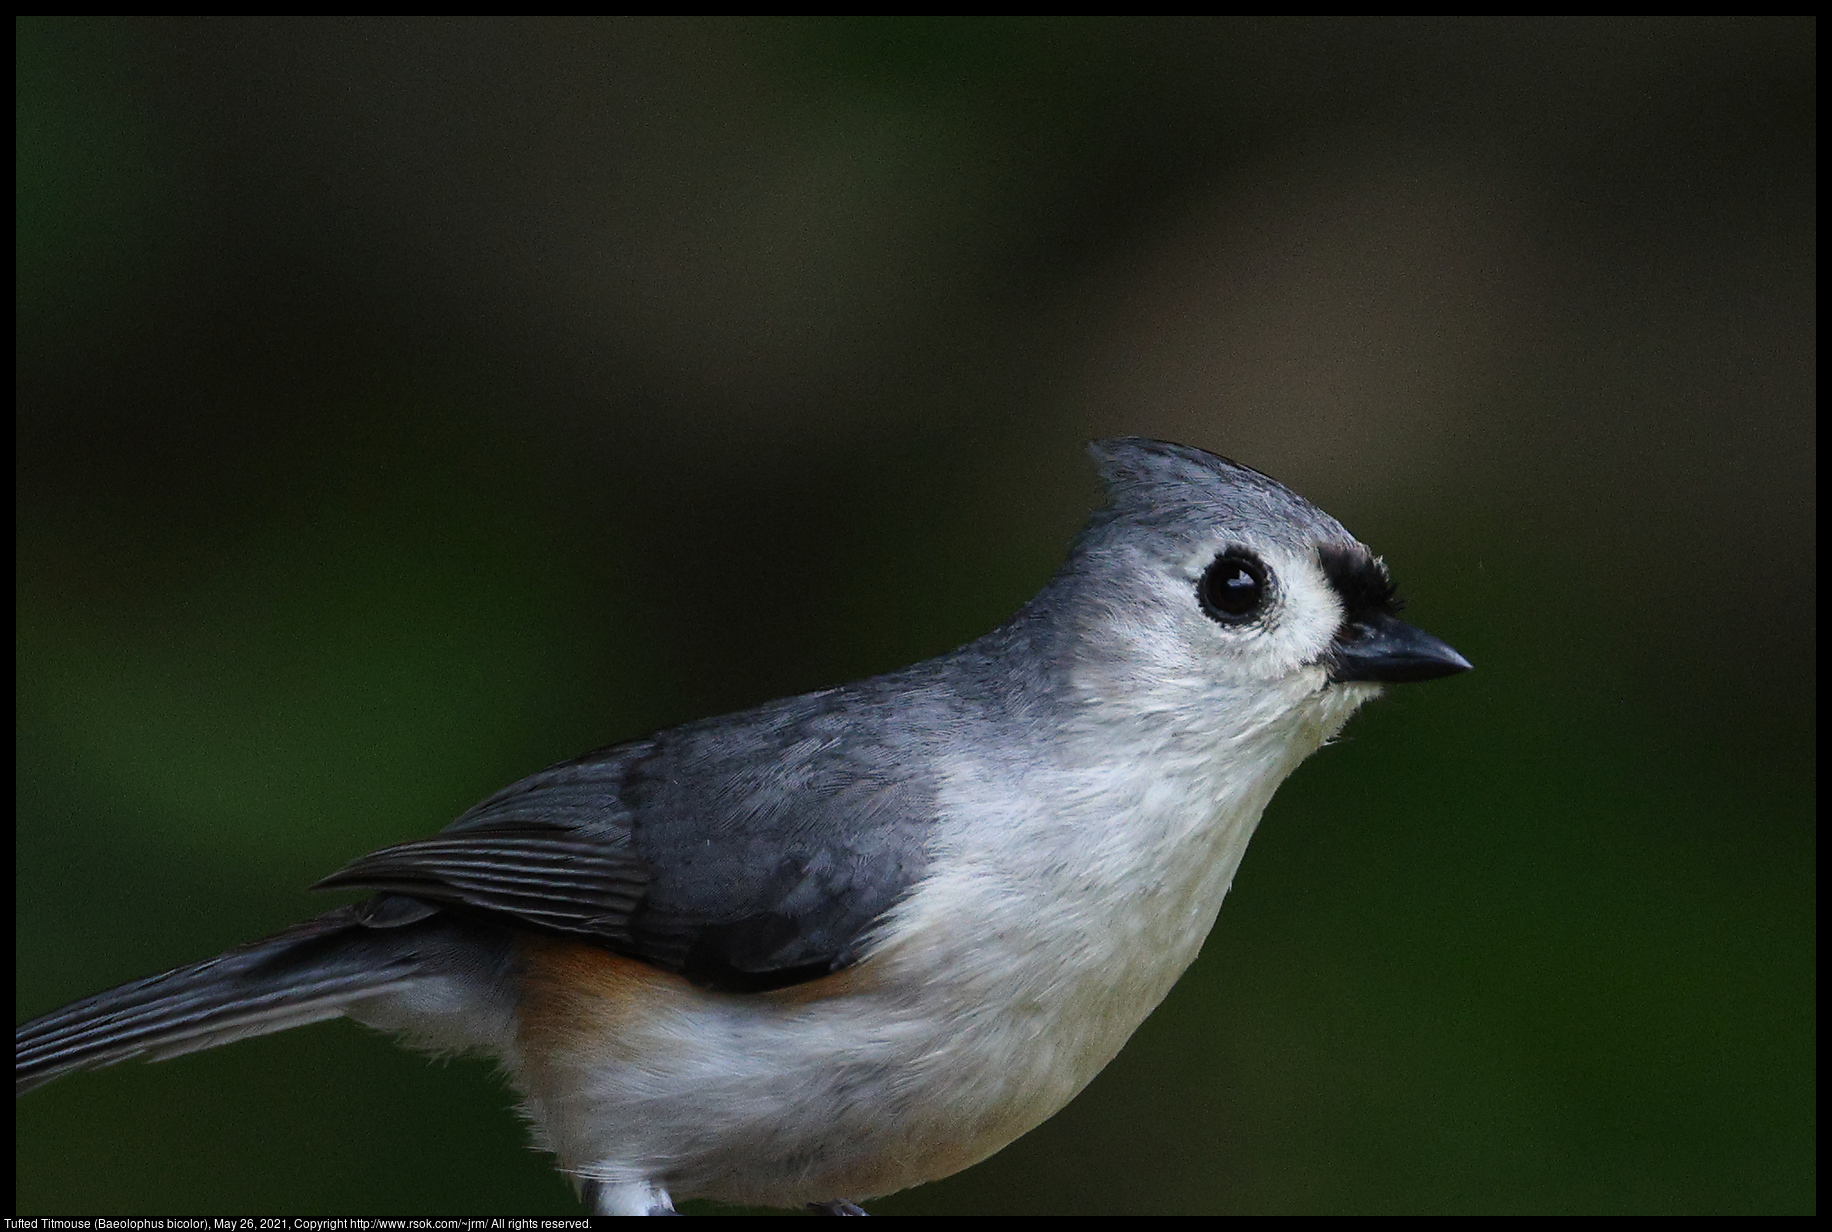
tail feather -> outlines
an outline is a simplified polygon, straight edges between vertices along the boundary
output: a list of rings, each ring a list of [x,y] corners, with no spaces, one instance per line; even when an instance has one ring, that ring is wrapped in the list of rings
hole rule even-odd
[[[392,992],[423,977],[424,967],[416,948],[387,943],[365,927],[347,907],[221,955],[85,998],[20,1026],[16,1034],[16,1079],[18,1095],[74,1070],[106,1066],[137,1057],[157,1060],[338,1016],[360,1001]]]

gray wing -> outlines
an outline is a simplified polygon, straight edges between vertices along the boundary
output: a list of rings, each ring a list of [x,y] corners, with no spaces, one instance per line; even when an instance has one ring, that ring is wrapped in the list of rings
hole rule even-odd
[[[936,803],[916,725],[888,721],[897,710],[909,715],[908,697],[862,694],[856,687],[781,701],[751,712],[692,724],[551,767],[493,795],[434,838],[384,849],[352,863],[319,885],[363,886],[588,939],[716,990],[750,991],[787,986],[830,973],[858,960],[874,922],[921,876]]]

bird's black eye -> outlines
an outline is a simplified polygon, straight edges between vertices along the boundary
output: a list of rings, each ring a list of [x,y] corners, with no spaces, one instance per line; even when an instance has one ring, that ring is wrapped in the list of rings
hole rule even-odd
[[[1204,573],[1197,586],[1198,594],[1205,611],[1210,617],[1224,623],[1240,623],[1254,618],[1262,610],[1267,592],[1265,567],[1257,558],[1237,550],[1229,550],[1217,557]]]

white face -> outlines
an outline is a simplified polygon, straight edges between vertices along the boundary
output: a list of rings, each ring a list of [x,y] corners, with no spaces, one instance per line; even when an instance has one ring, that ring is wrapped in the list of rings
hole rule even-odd
[[[1183,640],[1215,670],[1237,679],[1282,679],[1318,662],[1328,650],[1345,618],[1342,601],[1325,575],[1315,551],[1299,553],[1283,546],[1255,545],[1232,536],[1197,550],[1164,572],[1171,582],[1163,599],[1180,612],[1179,625]]]
[[[1378,685],[1331,685],[1325,659],[1345,620],[1344,602],[1324,569],[1315,546],[1300,548],[1218,528],[1213,535],[1180,545],[1175,554],[1130,553],[1122,573],[1084,592],[1083,635],[1086,652],[1073,676],[1083,693],[1119,709],[1163,716],[1173,712],[1219,735],[1248,726],[1256,727],[1327,700],[1329,710],[1347,713],[1379,692]]]

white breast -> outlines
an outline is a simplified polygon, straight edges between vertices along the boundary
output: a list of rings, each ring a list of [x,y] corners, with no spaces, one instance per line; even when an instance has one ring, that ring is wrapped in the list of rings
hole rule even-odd
[[[948,824],[930,877],[899,911],[893,931],[901,940],[882,956],[909,986],[923,988],[937,1028],[921,1070],[935,1107],[945,1109],[955,1135],[974,1136],[983,1157],[1056,1112],[1102,1069],[1167,993],[1201,949],[1269,798],[1291,770],[1335,732],[1371,692],[1323,689],[1317,681],[1293,681],[1293,695],[1266,698],[1263,716],[1235,715],[1231,724],[1173,709],[1121,728],[1090,722],[1050,765],[1015,766],[987,757],[962,757],[950,765],[944,804]]]
[[[891,914],[849,992],[813,1001],[786,995],[723,997],[676,981],[642,1016],[625,1016],[613,1031],[583,1033],[563,1079],[524,1084],[530,1114],[569,1168],[615,1183],[659,1181],[676,1194],[778,1205],[878,1195],[951,1174],[989,1155],[1059,1110],[1106,1065],[1192,961],[1207,935],[1266,802],[1289,771],[1341,725],[1367,693],[1322,688],[1320,678],[1294,697],[1268,698],[1264,717],[1234,713],[1231,723],[1175,712],[1119,730],[1092,721],[1070,739],[1053,739],[1049,764],[1025,764],[1007,751],[974,746],[946,757],[933,871]]]

